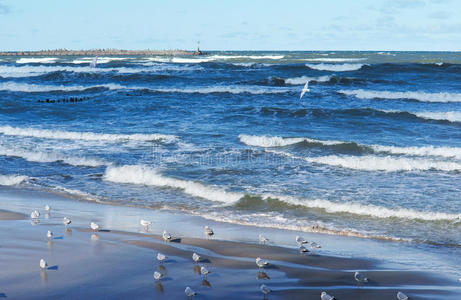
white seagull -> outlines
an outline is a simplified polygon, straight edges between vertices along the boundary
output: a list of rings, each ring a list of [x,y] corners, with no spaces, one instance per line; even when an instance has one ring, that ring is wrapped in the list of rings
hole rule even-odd
[[[399,291],[397,294],[397,299],[402,300],[408,300],[409,298],[408,296],[403,293]]]
[[[269,242],[269,239],[268,239],[261,234],[259,234],[259,243],[263,244],[267,244],[265,243]]]
[[[71,224],[71,222],[70,218],[66,217],[63,218],[63,223],[66,227],[67,226]]]
[[[265,284],[262,284],[260,287],[261,292],[264,294],[264,298],[266,298],[266,297],[272,290],[268,288]]]
[[[161,263],[167,259],[167,256],[159,252],[157,255],[157,260]]]
[[[48,265],[46,261],[43,259],[41,259],[40,262],[40,268],[45,270],[46,269]]]
[[[332,300],[336,299],[332,296],[323,291],[321,294],[320,298],[322,299],[320,300]]]
[[[300,99],[302,99],[302,98],[306,92],[310,92],[310,91],[309,87],[308,89],[309,79],[305,84],[302,90],[300,95]]]
[[[49,205],[45,205],[44,209],[45,209],[46,212],[50,212],[51,208]]]
[[[34,210],[30,215],[31,218],[34,219],[38,219],[40,215],[40,213],[36,210]]]
[[[268,262],[264,260],[259,257],[257,257],[255,261],[257,265],[259,268],[263,268],[264,266],[268,265]]]
[[[195,297],[196,293],[196,292],[189,287],[186,287],[185,289],[185,293],[188,299],[192,299],[194,295]]]
[[[53,233],[49,230],[48,230],[46,235],[49,240],[52,240],[53,238]]]
[[[163,274],[157,271],[155,271],[153,276],[154,278],[154,280],[158,281],[162,279],[164,276]]]
[[[295,238],[297,244],[299,245],[306,244],[309,242],[302,237],[298,236],[296,236],[296,240]]]
[[[368,282],[368,278],[364,275],[361,273],[357,271],[354,274],[354,279],[359,283],[366,283]]]
[[[201,258],[198,254],[194,252],[192,255],[192,260],[193,258],[194,263],[198,263],[199,262]]]
[[[144,220],[140,220],[140,224],[145,227],[147,227],[151,225],[153,223],[150,221]]]
[[[310,252],[309,251],[305,246],[301,245],[300,244],[299,251],[299,252],[304,253]]]
[[[162,236],[162,238],[166,241],[170,241],[172,238],[172,236],[164,230]]]
[[[90,222],[90,227],[95,233],[95,231],[99,231],[100,227],[99,225],[93,222]]]
[[[321,247],[321,245],[320,245],[315,242],[310,242],[310,245],[312,249],[320,249]]]
[[[204,276],[205,279],[209,273],[212,273],[204,266],[203,265],[200,269],[200,272],[202,276]]]
[[[214,234],[213,230],[208,226],[205,226],[204,229],[205,234],[208,236],[210,236]]]

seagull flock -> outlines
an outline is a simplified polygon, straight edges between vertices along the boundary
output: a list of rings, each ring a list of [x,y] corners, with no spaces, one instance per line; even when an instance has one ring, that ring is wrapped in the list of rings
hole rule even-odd
[[[310,245],[311,250],[321,249],[321,246],[315,242],[307,240],[300,236],[296,236],[295,239],[296,244],[300,253],[306,253],[311,251],[306,248],[306,245]],[[206,281],[208,274],[212,273],[209,269],[204,266],[197,266],[203,260],[200,255],[194,252],[192,255],[192,260],[200,272],[202,279]],[[257,279],[270,279],[264,272],[260,271],[269,265],[269,262],[260,257],[256,257],[255,262],[261,274],[266,276],[258,276]],[[355,281],[359,284],[369,283],[369,279],[363,274],[358,271],[356,271],[353,276]],[[260,287],[260,291],[261,291],[265,300],[272,291],[272,290],[263,283]],[[197,294],[191,287],[187,286],[184,291],[188,299],[193,299]],[[33,210],[30,215],[33,224],[37,224],[40,214],[39,210]],[[156,257],[159,264],[162,265],[168,258],[165,254],[158,252]],[[169,242],[173,240],[173,236],[165,230],[162,232],[162,238],[165,242]],[[164,279],[164,274],[156,270],[153,274],[154,281],[158,282]],[[320,300],[333,300],[336,298],[324,291],[320,294]],[[40,269],[45,272],[48,268],[48,264],[46,260],[42,258],[39,263]],[[399,291],[396,296],[398,300],[407,300],[411,299],[407,295],[400,291]],[[208,237],[214,235],[214,231],[208,226],[204,226],[204,234]],[[259,234],[258,239],[260,244],[266,245],[270,240],[261,234]],[[90,222],[89,228],[94,232],[100,231],[100,226],[94,222]],[[62,221],[67,230],[72,221],[69,217],[64,217]],[[140,220],[140,224],[146,229],[153,223],[150,221]],[[49,242],[53,241],[54,236],[52,231],[48,230],[46,234],[46,237]],[[45,205],[46,214],[50,213],[51,209],[50,205]],[[459,278],[458,282],[461,282],[461,278]]]

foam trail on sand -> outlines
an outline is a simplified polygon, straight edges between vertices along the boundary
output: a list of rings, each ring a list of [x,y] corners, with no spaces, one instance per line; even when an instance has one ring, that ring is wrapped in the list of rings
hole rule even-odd
[[[311,163],[320,164],[356,170],[363,171],[384,171],[388,172],[409,171],[426,171],[433,170],[449,172],[457,171],[457,172],[461,171],[461,163],[423,159],[383,156],[366,155],[360,156],[343,156],[333,155],[314,157],[300,157],[284,152],[270,150],[266,150],[267,152],[285,156],[295,159],[299,159]]]
[[[10,186],[19,184],[29,179],[29,177],[28,176],[14,175],[1,175],[0,173],[0,185],[6,186]]]
[[[54,162],[60,162],[71,165],[78,166],[96,167],[98,166],[107,165],[107,163],[101,160],[76,156],[64,156],[60,155],[50,152],[31,151],[20,149],[16,149],[6,148],[0,145],[0,155],[5,156],[22,158],[28,161],[33,162],[47,163]]]
[[[218,187],[208,186],[198,182],[167,177],[160,174],[155,170],[146,166],[136,165],[125,165],[120,167],[111,166],[106,169],[104,176],[104,180],[119,183],[146,185],[161,187],[167,187],[180,189],[185,193],[189,195],[213,201],[225,203],[233,203],[239,200],[244,195],[239,193],[230,192]]]
[[[388,99],[392,100],[405,99],[414,100],[422,102],[461,102],[461,93],[449,93],[445,92],[437,93],[430,93],[419,91],[411,92],[413,91],[402,92],[384,91],[380,91],[357,89],[359,90],[341,90],[337,92],[345,95],[352,96],[356,97],[360,99]]]
[[[321,63],[319,64],[306,64],[306,66],[312,69],[323,71],[343,72],[348,71],[355,71],[360,69],[366,64],[329,64]]]
[[[52,139],[86,140],[91,141],[98,141],[117,142],[125,140],[144,141],[157,141],[172,142],[178,138],[172,135],[152,134],[110,134],[104,133],[82,132],[64,131],[33,128],[23,128],[7,126],[0,126],[0,134],[15,136],[21,136],[41,138]]]

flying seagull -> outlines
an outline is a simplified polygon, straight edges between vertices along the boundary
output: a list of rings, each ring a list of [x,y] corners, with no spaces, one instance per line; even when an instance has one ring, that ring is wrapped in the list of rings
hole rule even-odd
[[[300,95],[300,99],[302,99],[302,98],[306,92],[310,92],[310,91],[309,87],[308,89],[309,79],[305,84],[302,90]]]

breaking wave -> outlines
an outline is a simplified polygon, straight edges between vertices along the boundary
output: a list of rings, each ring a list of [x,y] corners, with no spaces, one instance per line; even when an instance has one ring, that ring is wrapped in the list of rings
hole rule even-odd
[[[219,187],[208,186],[198,182],[167,177],[160,174],[154,169],[145,166],[137,165],[126,165],[117,167],[113,166],[109,166],[106,170],[104,176],[104,180],[119,183],[143,185],[162,187],[166,187],[178,189],[189,195],[213,201],[225,203],[233,203],[239,200],[244,195],[233,192],[229,192]]]
[[[16,61],[16,63],[20,64],[35,63],[53,63],[59,58],[48,57],[44,57],[46,58],[21,58]]]
[[[89,86],[82,86],[60,85],[42,85],[22,83],[12,82],[4,82],[0,84],[0,91],[26,92],[40,92],[63,91],[67,92],[72,91],[84,91],[90,89],[99,88],[103,88],[112,90],[121,89],[130,89],[127,87],[125,87],[118,84],[104,84]]]
[[[304,61],[317,62],[355,62],[367,60],[367,58],[311,58],[309,59],[304,59]]]
[[[404,92],[382,91],[378,91],[358,89],[359,90],[341,90],[337,92],[345,95],[352,96],[362,99],[392,99],[390,100],[405,99],[414,100],[424,102],[461,102],[461,93],[448,93],[444,92],[438,93],[414,92]]]
[[[322,63],[318,64],[307,64],[305,65],[311,69],[323,71],[343,72],[348,71],[355,71],[361,69],[366,64],[329,64]]]
[[[215,87],[192,88],[165,88],[149,89],[155,92],[174,93],[184,93],[188,94],[195,93],[203,94],[220,93],[243,94],[245,93],[250,94],[277,94],[286,93],[289,89],[273,88],[263,88],[255,86],[213,86]]]
[[[461,122],[461,112],[451,111],[449,112],[419,112],[413,113],[417,116],[421,118],[432,120],[445,120],[451,122]]]
[[[29,179],[29,177],[28,176],[14,175],[1,175],[0,173],[0,185],[5,186],[10,186],[19,184]]]
[[[0,145],[0,155],[5,156],[14,157],[18,157],[26,160],[32,162],[48,163],[55,162],[61,162],[65,164],[76,166],[94,167],[101,166],[109,164],[99,159],[88,158],[79,156],[65,156],[50,152],[31,151],[20,149],[16,149],[6,148]]]
[[[285,79],[285,83],[287,84],[294,85],[301,85],[305,84],[309,79],[309,81],[320,82],[327,82],[331,80],[331,77],[329,76],[312,77],[304,76],[300,76],[302,77],[297,77]]]
[[[238,139],[243,143],[250,146],[265,147],[281,147],[296,144],[303,142],[314,143],[320,143],[326,145],[333,145],[342,144],[345,142],[337,141],[325,141],[317,140],[303,137],[295,138],[297,137],[291,138],[285,138],[277,136],[260,136],[240,134]]]
[[[82,132],[65,131],[31,128],[22,128],[7,126],[0,126],[0,133],[5,135],[16,136],[21,136],[41,138],[52,139],[86,140],[91,141],[98,141],[117,142],[125,140],[144,141],[157,141],[172,142],[178,138],[173,135],[151,134],[112,134],[104,133]]]

